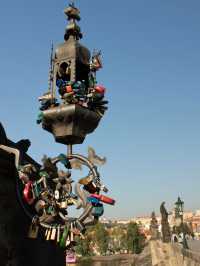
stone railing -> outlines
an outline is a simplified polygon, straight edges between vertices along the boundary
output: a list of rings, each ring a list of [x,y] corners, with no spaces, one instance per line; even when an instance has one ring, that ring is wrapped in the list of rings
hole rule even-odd
[[[200,253],[189,250],[183,249],[181,245],[173,243],[163,243],[160,241],[151,241],[150,244],[152,260],[152,265],[155,266],[200,266]]]
[[[199,265],[200,265],[200,253],[195,251],[193,251],[189,249],[183,249],[180,245],[176,244],[171,244],[176,254],[181,254],[181,256],[183,260],[183,265],[187,266],[188,265],[193,265],[191,266],[196,265],[194,266]]]

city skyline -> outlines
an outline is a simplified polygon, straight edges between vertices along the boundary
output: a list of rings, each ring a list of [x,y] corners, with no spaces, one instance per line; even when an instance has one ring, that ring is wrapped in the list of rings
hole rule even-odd
[[[126,221],[131,220],[143,218],[151,218],[152,211],[153,212],[155,212],[156,218],[161,217],[161,215],[158,209],[157,213],[155,210],[153,210],[148,213],[144,213],[139,215],[132,215],[125,217],[109,217],[109,216],[105,214],[106,215],[103,215],[102,219],[115,221],[116,220],[122,220]],[[188,209],[184,211],[184,215],[188,216],[186,215],[193,213],[191,214],[200,216],[200,208],[198,209]],[[168,209],[169,213],[169,215],[170,217],[174,215],[173,210],[174,212],[174,208],[170,209]]]

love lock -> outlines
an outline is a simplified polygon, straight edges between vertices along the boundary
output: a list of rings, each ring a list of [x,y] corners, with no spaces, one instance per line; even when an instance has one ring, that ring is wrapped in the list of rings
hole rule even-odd
[[[25,185],[25,187],[23,191],[24,200],[30,205],[32,205],[34,201],[33,187],[33,183],[34,182],[30,181]]]

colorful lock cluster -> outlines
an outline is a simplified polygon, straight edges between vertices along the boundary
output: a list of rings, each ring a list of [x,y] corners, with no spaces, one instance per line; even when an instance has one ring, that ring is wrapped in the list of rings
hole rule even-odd
[[[53,241],[63,248],[67,248],[68,251],[72,249],[75,244],[75,237],[78,236],[84,239],[84,234],[89,224],[95,224],[104,213],[104,204],[114,205],[116,201],[100,193],[100,191],[108,191],[101,182],[99,173],[96,166],[93,165],[93,162],[101,164],[106,161],[97,156],[92,148],[89,148],[88,155],[88,159],[80,155],[70,155],[68,159],[67,155],[61,154],[56,157],[52,158],[45,156],[42,160],[42,165],[40,169],[36,169],[35,166],[30,164],[21,166],[19,169],[19,177],[23,186],[23,199],[26,204],[32,207],[35,211],[29,233],[29,237],[36,238],[41,227],[44,232],[45,239],[48,241]],[[81,169],[82,166],[86,166],[88,162],[89,171],[88,175],[80,179],[75,183],[71,176],[71,171],[77,168]],[[69,215],[71,206],[74,206],[78,209],[83,209],[83,212],[77,217],[70,217]],[[63,165],[66,170],[60,170],[58,167],[59,164]]]

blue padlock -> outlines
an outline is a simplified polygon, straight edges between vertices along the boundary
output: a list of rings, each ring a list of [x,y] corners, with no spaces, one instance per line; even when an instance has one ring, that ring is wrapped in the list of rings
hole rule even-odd
[[[39,184],[36,182],[34,183],[33,184],[33,189],[35,197],[38,198],[39,197],[42,190],[41,184]]]
[[[60,161],[66,168],[71,169],[70,161],[69,160],[66,156],[65,154],[60,154],[58,157]]]
[[[57,79],[56,82],[57,87],[60,88],[66,85],[68,83],[62,79]]]
[[[89,197],[87,198],[88,202],[89,202],[94,206],[99,204],[100,203],[98,199],[93,197]]]
[[[95,217],[99,217],[103,215],[104,211],[104,209],[103,204],[99,203],[99,204],[94,207],[93,206],[92,215]]]

